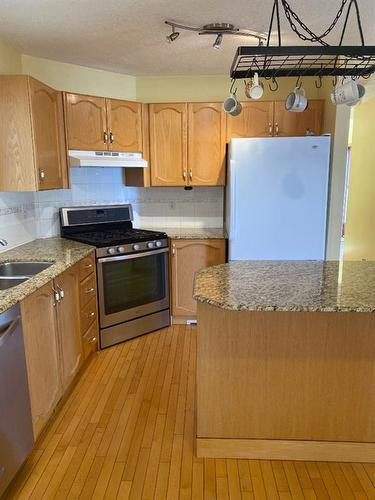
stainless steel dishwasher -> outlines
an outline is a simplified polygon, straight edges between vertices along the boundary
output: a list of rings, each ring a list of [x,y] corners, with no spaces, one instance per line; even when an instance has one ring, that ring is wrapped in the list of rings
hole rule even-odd
[[[12,479],[27,457],[33,447],[34,442],[26,366],[22,328],[19,304],[0,314],[0,498]]]

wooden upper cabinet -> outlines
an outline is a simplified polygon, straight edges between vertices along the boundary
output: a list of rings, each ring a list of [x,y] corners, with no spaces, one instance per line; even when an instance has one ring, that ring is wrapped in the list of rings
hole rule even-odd
[[[57,189],[67,184],[67,171],[65,145],[64,131],[62,94],[38,81],[30,78],[29,82],[32,113],[32,121],[34,134],[35,152],[35,160],[38,176],[38,186],[40,190],[47,189]]]
[[[69,386],[81,365],[82,359],[82,346],[80,324],[79,282],[79,267],[78,264],[69,268],[55,280],[55,286],[60,291],[61,299],[57,307],[57,313],[61,358],[61,380],[63,391]]]
[[[274,110],[273,101],[260,101],[255,102],[242,102],[242,110],[241,114],[235,117],[227,114],[227,140],[229,141],[233,138],[266,137],[273,135],[273,116]]]
[[[171,240],[171,279],[172,313],[173,317],[184,316],[195,317],[196,313],[196,302],[193,298],[193,284],[195,272],[202,268],[215,265],[220,264],[225,262],[225,240],[221,239],[211,239],[207,240]]]
[[[169,103],[167,104],[150,104],[149,110],[150,128],[150,143],[151,169],[151,184],[154,186],[182,186],[186,184],[187,180],[187,103]]]
[[[309,100],[307,109],[301,113],[286,111],[284,101],[276,101],[274,104],[274,136],[303,136],[312,134],[317,135],[321,134],[323,117],[324,101],[322,100]]]
[[[221,103],[190,103],[188,106],[188,183],[195,186],[206,185],[224,185],[225,181],[225,159],[226,137],[226,118]]]
[[[68,149],[75,150],[108,150],[108,136],[106,106],[106,99],[103,97],[95,97],[77,94],[65,93],[65,106],[66,130]]]
[[[38,436],[52,413],[62,394],[60,381],[59,358],[59,351],[56,318],[56,306],[54,306],[54,294],[51,281],[22,301],[21,308],[24,340],[30,398],[34,437]]]
[[[114,151],[133,152],[142,152],[142,104],[134,102],[112,99],[107,99],[107,118],[109,133],[109,141],[110,149]]]
[[[28,76],[16,75],[2,75],[0,79],[0,187],[0,191],[34,191],[46,189],[59,189],[68,187],[67,168],[65,149],[64,124],[62,101],[61,93]]]

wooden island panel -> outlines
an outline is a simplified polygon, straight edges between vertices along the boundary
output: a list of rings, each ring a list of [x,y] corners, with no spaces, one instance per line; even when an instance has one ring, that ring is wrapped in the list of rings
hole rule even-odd
[[[198,302],[197,390],[197,451],[199,456],[216,457],[324,460],[354,460],[375,461],[375,317],[373,313],[344,312],[276,312],[227,310]]]

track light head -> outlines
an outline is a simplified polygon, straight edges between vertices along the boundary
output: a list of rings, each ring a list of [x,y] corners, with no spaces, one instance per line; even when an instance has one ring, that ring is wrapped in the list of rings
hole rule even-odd
[[[172,26],[172,33],[166,37],[166,39],[168,43],[172,43],[174,41],[179,37],[180,33],[176,31],[174,26]]]
[[[216,38],[214,43],[213,46],[216,49],[220,49],[223,37],[223,34],[221,33],[219,33]]]

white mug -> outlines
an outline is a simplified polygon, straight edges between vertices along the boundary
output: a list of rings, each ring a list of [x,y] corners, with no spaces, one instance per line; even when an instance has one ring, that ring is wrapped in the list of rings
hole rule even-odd
[[[355,105],[364,96],[365,92],[365,87],[362,85],[352,80],[351,80],[339,86],[331,93],[331,99],[334,105],[342,104],[346,104],[349,106]]]
[[[301,86],[300,88],[296,87],[293,92],[288,95],[285,102],[285,107],[287,111],[298,112],[304,112],[307,107],[308,102],[304,90]]]
[[[259,77],[257,72],[255,72],[254,75],[253,80],[251,85],[249,81],[245,86],[245,93],[248,98],[255,99],[259,99],[262,97],[264,89],[263,84],[259,82]]]

